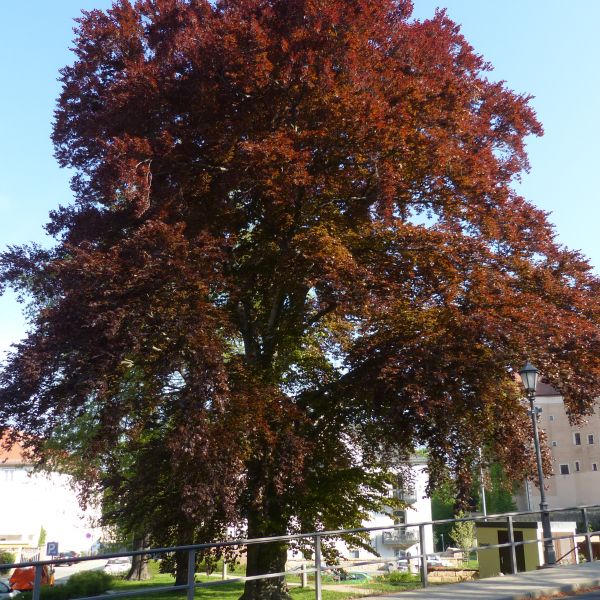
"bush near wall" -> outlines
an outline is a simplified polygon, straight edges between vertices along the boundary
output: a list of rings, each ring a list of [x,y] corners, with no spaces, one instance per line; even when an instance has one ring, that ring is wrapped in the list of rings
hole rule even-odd
[[[16,554],[6,551],[0,551],[0,564],[8,564],[16,562]],[[9,573],[10,569],[0,569],[0,575],[5,575]]]
[[[390,584],[397,585],[416,582],[420,581],[420,576],[408,572],[400,571],[393,571],[384,577]]]

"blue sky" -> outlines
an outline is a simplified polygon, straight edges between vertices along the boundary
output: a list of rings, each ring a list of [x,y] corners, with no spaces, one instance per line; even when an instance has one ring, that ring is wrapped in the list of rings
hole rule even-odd
[[[600,1],[594,0],[415,0],[415,16],[422,19],[431,16],[437,6],[446,7],[450,17],[460,24],[466,38],[494,67],[492,78],[505,80],[511,89],[534,95],[533,105],[545,129],[545,137],[530,140],[528,145],[532,169],[524,178],[519,190],[529,201],[550,212],[561,242],[586,254],[600,275],[600,194],[597,144],[600,139],[600,37],[596,31],[600,20]],[[59,92],[58,69],[71,61],[72,20],[83,9],[108,8],[110,0],[30,0],[26,2],[0,2],[0,75],[3,81],[0,102],[0,250],[7,245],[44,240],[43,227],[50,209],[70,201],[69,174],[56,165],[49,139],[55,100]],[[23,335],[25,325],[14,299],[9,295],[0,299],[0,353]]]

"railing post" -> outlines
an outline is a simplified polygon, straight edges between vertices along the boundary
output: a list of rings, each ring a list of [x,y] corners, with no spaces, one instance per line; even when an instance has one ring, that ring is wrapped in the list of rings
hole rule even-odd
[[[589,521],[586,508],[583,508],[582,511],[583,520],[586,539],[586,545],[588,557],[588,561],[591,562],[594,560],[593,554],[593,550],[590,532],[590,528]]]
[[[43,566],[38,564],[35,567],[34,583],[33,584],[32,600],[39,600],[40,598],[41,587],[42,579]]]
[[[321,539],[320,535],[315,535],[315,598],[317,600],[322,600],[322,591],[321,568]]]
[[[420,553],[421,581],[424,588],[428,586],[428,567],[426,551],[425,542],[425,526],[421,524],[419,527],[419,537]]]
[[[306,570],[306,564],[302,562],[301,569],[301,587],[306,589],[308,582]]]
[[[513,520],[512,516],[507,516],[507,523],[508,537],[510,545],[510,565],[512,574],[517,574],[517,568],[516,553],[514,537]]]
[[[187,590],[187,600],[194,600],[195,592],[195,566],[196,562],[195,560],[196,554],[195,550],[188,550],[188,557]]]

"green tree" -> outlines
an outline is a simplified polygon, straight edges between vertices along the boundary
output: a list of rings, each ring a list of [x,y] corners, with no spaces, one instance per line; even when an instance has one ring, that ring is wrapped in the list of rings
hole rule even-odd
[[[447,481],[432,491],[431,498],[432,519],[437,520],[452,519],[456,512],[456,489],[452,482]],[[434,534],[438,548],[442,550],[451,544],[451,534],[452,524],[438,524],[433,527]]]
[[[459,548],[463,550],[463,562],[467,562],[469,558],[469,550],[475,546],[475,541],[476,537],[475,530],[475,521],[461,521],[454,524],[450,532],[451,537]],[[462,511],[456,514],[455,518],[459,519],[465,518],[469,515]]]
[[[437,520],[450,519],[458,512],[466,508],[483,512],[483,505],[481,495],[481,474],[479,458],[472,468],[474,474],[467,504],[459,502],[458,486],[450,478],[433,490],[431,498],[432,506],[432,519]],[[484,478],[487,514],[494,514],[515,511],[516,507],[513,497],[515,484],[508,479],[501,465],[493,461],[485,471]],[[440,524],[434,526],[434,532],[438,546],[441,550],[443,536],[445,547],[453,540],[451,524]]]
[[[16,558],[15,554],[4,550],[0,550],[0,564],[9,564],[14,563]],[[5,570],[0,570],[0,574],[5,575],[11,570],[7,569]]]
[[[574,415],[589,410],[600,391],[599,283],[582,256],[559,246],[545,215],[513,192],[513,183],[528,166],[524,139],[542,131],[526,98],[487,78],[488,67],[442,11],[423,23],[412,19],[409,0],[136,0],[116,0],[111,10],[84,12],[76,31],[74,64],[63,68],[53,138],[59,164],[74,170],[75,203],[52,212],[47,229],[57,242],[53,248],[11,248],[0,255],[0,287],[11,286],[29,300],[30,334],[10,355],[0,375],[0,422],[41,461],[58,460],[75,443],[82,494],[101,493],[125,522],[146,521],[155,540],[165,531],[182,542],[226,537],[229,526],[244,527],[250,537],[354,526],[383,503],[393,468],[419,446],[429,447],[432,486],[450,470],[457,484],[457,500],[463,504],[472,486],[472,466],[477,449],[484,445],[514,479],[523,476],[532,461],[529,424],[513,374],[527,355],[559,390]],[[248,548],[248,576],[281,571],[287,557],[285,544],[262,544]],[[287,596],[283,578],[247,581],[243,600],[275,600]],[[47,445],[60,430],[70,443],[48,456]],[[67,431],[77,422],[86,423],[71,438]]]
[[[514,500],[515,482],[510,481],[507,477],[501,464],[494,462],[489,467],[487,471],[487,477],[484,482],[486,490],[486,506],[488,514],[498,514],[508,512],[516,511],[516,505]],[[478,503],[479,509],[482,506],[480,494],[480,485],[477,486]]]
[[[41,548],[41,547],[45,546],[46,541],[47,533],[44,527],[42,526],[41,526],[39,535],[38,540],[37,546]]]

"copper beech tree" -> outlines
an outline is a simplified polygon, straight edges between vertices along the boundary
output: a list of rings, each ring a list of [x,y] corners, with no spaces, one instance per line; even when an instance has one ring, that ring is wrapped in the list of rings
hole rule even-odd
[[[234,525],[253,537],[353,526],[381,500],[389,467],[420,445],[428,447],[432,485],[450,470],[468,491],[471,465],[481,447],[515,479],[527,473],[532,460],[528,419],[514,374],[528,357],[563,395],[574,418],[589,411],[600,392],[600,285],[583,257],[558,245],[545,214],[517,195],[511,185],[528,166],[523,140],[542,131],[527,98],[486,77],[491,67],[476,54],[444,11],[425,21],[413,20],[409,0],[118,0],[110,10],[84,12],[76,29],[74,64],[63,69],[53,137],[59,164],[73,169],[74,204],[53,211],[47,228],[57,241],[53,248],[11,248],[1,256],[1,281],[29,300],[30,332],[9,357],[0,378],[0,419],[45,462],[76,455],[84,492],[102,491],[142,526],[167,532],[181,543],[220,538]],[[286,545],[250,546],[247,575],[284,570]],[[246,583],[245,599],[278,599],[286,594],[282,579]]]

